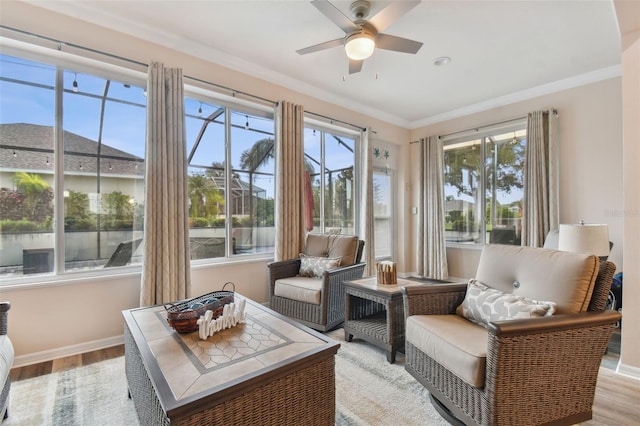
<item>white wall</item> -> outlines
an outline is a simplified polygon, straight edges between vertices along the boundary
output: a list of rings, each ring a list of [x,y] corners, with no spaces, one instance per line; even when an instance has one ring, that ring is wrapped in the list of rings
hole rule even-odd
[[[640,2],[615,0],[615,6],[621,32],[622,64],[622,89],[623,145],[623,170],[624,206],[619,215],[624,224],[624,232],[625,238],[623,246],[625,267],[623,289],[623,318],[620,365],[617,371],[640,378],[640,284]]]

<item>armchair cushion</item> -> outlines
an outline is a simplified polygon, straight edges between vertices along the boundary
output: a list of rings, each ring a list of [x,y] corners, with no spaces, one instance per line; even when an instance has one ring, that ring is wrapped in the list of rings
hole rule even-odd
[[[330,234],[318,234],[308,233],[306,239],[305,250],[305,254],[309,256],[322,257],[328,257],[330,258],[337,257],[341,258],[340,266],[350,266],[356,263],[359,241],[357,236],[350,235]]]
[[[278,279],[275,284],[274,289],[274,295],[292,300],[319,305],[321,300],[321,292],[323,284],[323,278],[315,278],[295,276],[297,277],[294,277]]]
[[[300,253],[300,261],[301,259],[299,275],[303,277],[313,277],[322,278],[324,271],[334,269],[339,267],[341,263],[341,257],[335,257],[331,258],[310,256]]]
[[[488,332],[485,328],[472,323],[457,315],[414,315],[408,317],[406,323],[406,340],[469,384],[479,388],[484,386],[485,380],[485,371],[488,342]]]
[[[547,316],[552,315],[555,311],[555,303],[551,302],[533,300],[522,296],[509,293],[505,293],[487,286],[473,279],[468,282],[467,292],[463,301],[457,308],[456,313],[461,316],[477,324],[484,326],[490,322],[495,321]]]
[[[517,247],[506,245],[489,244],[483,247],[475,279],[503,292],[526,297],[535,300],[549,300],[556,303],[556,314],[576,313],[586,311],[590,302],[599,268],[599,259],[594,255],[586,256],[584,254],[529,247]]]

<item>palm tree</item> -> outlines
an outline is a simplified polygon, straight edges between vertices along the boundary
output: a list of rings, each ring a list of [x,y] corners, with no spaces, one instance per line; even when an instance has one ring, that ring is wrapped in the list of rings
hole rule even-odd
[[[266,138],[256,141],[251,148],[242,152],[240,159],[240,166],[243,170],[247,170],[251,173],[263,165],[267,164],[272,159],[275,157],[274,150],[274,139],[270,138]]]
[[[31,174],[24,172],[16,172],[15,181],[16,187],[23,190],[25,194],[25,202],[29,211],[29,218],[32,219],[36,217],[36,209],[38,204],[39,198],[42,193],[50,188],[50,186],[39,174]]]
[[[188,177],[188,192],[191,203],[191,217],[202,217],[206,215],[211,215],[218,214],[218,206],[225,201],[215,186],[211,178],[203,174],[195,174]]]

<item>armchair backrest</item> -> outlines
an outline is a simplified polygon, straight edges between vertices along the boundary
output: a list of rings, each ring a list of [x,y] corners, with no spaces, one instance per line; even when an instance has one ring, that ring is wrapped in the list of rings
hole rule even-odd
[[[483,247],[475,279],[486,285],[504,292],[523,296],[531,299],[556,302],[556,314],[582,312],[588,310],[594,290],[594,285],[599,272],[600,261],[595,255],[591,255],[540,248],[490,244]]]
[[[340,257],[341,261],[340,266],[350,266],[354,264],[360,263],[364,242],[358,239],[358,237],[353,235],[333,234],[322,234],[308,233],[306,239],[304,254],[311,256],[328,257]]]

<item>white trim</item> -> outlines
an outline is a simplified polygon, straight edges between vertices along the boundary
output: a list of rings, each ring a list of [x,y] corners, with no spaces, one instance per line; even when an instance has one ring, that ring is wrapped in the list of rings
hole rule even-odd
[[[640,367],[630,366],[631,365],[622,364],[620,361],[615,372],[620,375],[634,379],[639,380],[640,380]]]
[[[15,357],[12,368],[20,367],[45,362],[64,357],[71,356],[120,345],[124,343],[124,335],[119,335],[107,338],[96,340],[49,350],[23,355]]]
[[[93,59],[85,52],[80,52],[76,54],[40,45],[35,43],[38,39],[30,39],[26,41],[0,36],[0,45],[3,54],[27,59],[65,68],[73,68],[74,72],[92,74],[102,78],[119,79],[125,82],[145,87],[147,83],[147,76],[146,71],[134,69],[135,65],[127,62],[124,66],[115,63],[106,56],[98,59]],[[69,50],[68,46],[64,48]]]
[[[538,97],[585,85],[592,84],[601,81],[622,76],[621,64],[608,67],[535,87],[470,105],[454,110],[429,117],[409,123],[409,129],[413,130],[422,127],[449,120],[500,107]]]

